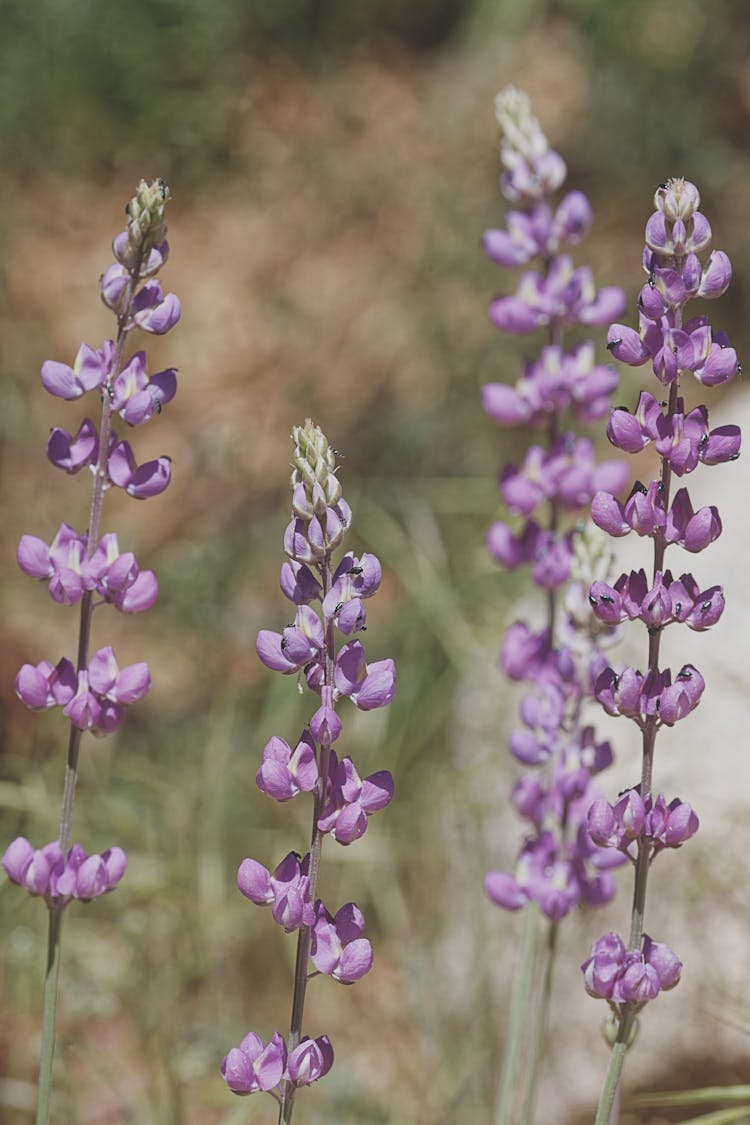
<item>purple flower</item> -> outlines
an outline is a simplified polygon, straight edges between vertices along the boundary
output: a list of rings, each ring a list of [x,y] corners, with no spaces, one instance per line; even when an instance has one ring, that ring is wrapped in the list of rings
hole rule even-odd
[[[668,461],[676,475],[681,476],[694,470],[699,463],[716,464],[737,459],[742,437],[738,427],[730,425],[708,431],[708,411],[702,404],[685,415],[683,399],[676,398],[676,411],[670,415],[663,414],[659,402],[647,392],[641,392],[638,407],[634,415],[621,406],[612,412],[607,429],[609,440],[627,453],[637,452],[653,441],[657,452]]]
[[[305,1035],[294,1050],[289,1055],[286,1072],[287,1076],[294,1086],[307,1086],[325,1075],[330,1069],[334,1060],[334,1052],[329,1039],[325,1036],[321,1036],[313,1040]]]
[[[72,368],[65,364],[49,360],[44,363],[41,370],[41,379],[46,390],[54,396],[70,400],[80,397],[88,391],[100,387],[109,376],[114,355],[114,344],[110,341],[106,341],[101,350],[96,350],[83,343],[80,347]]]
[[[221,1064],[221,1074],[232,1092],[239,1095],[247,1095],[255,1092],[272,1090],[281,1080],[287,1066],[287,1049],[283,1038],[278,1032],[274,1034],[266,1046],[256,1033],[250,1032],[244,1037],[239,1046],[230,1050]]]
[[[363,915],[354,903],[349,903],[339,909],[333,918],[321,902],[317,901],[315,910],[316,918],[311,933],[311,958],[317,971],[345,984],[355,983],[372,968],[373,956],[370,942],[362,936],[365,924]]]
[[[156,413],[160,413],[163,406],[175,396],[177,386],[175,369],[170,368],[153,375],[149,378],[146,372],[146,352],[140,351],[134,354],[113,382],[111,399],[112,407],[128,424],[135,426],[145,423]]]
[[[570,409],[582,421],[591,421],[605,416],[610,406],[610,395],[617,383],[617,376],[611,367],[595,364],[595,352],[592,342],[586,341],[567,354],[559,346],[548,345],[542,349],[538,360],[527,363],[523,374],[514,387],[503,383],[488,383],[482,389],[483,407],[488,414],[501,424],[532,424],[541,426],[552,411]]]
[[[284,596],[296,606],[294,621],[280,632],[260,629],[256,642],[257,655],[266,667],[284,674],[296,674],[300,692],[305,685],[321,699],[295,749],[276,735],[267,742],[256,778],[259,789],[281,803],[304,791],[314,793],[311,851],[302,859],[291,851],[272,874],[255,859],[244,859],[236,877],[240,891],[255,904],[270,905],[274,919],[287,932],[309,927],[299,937],[295,976],[295,1005],[289,1043],[296,1043],[282,1072],[274,1076],[282,1085],[277,1099],[284,1105],[289,1085],[308,1085],[329,1072],[334,1054],[327,1036],[312,1039],[302,1035],[301,1002],[310,978],[320,973],[349,985],[368,972],[373,960],[370,942],[362,936],[365,920],[352,902],[331,916],[316,896],[324,832],[346,846],[364,834],[369,815],[391,802],[394,781],[385,770],[361,779],[349,756],[340,762],[332,747],[344,729],[336,706],[345,695],[362,711],[388,705],[395,691],[396,675],[392,659],[367,664],[363,645],[357,640],[347,641],[337,653],[335,627],[346,636],[365,628],[364,600],[376,593],[382,578],[381,564],[373,554],[346,552],[335,567],[331,554],[342,542],[351,520],[351,511],[342,494],[335,454],[321,430],[310,421],[293,429],[292,518],[283,537],[288,560],[280,569],[280,586]],[[263,1042],[252,1036],[226,1058],[222,1072],[234,1091],[244,1093],[259,1089],[255,1056]],[[249,1061],[240,1052],[249,1041],[252,1057]]]
[[[294,751],[281,737],[273,736],[264,748],[262,764],[256,775],[256,783],[260,789],[275,800],[283,802],[295,796],[301,791],[310,792],[315,788],[318,778],[318,771],[314,741],[309,731],[304,730]]]
[[[702,676],[692,664],[685,664],[677,674],[673,684],[670,670],[656,671],[649,670],[645,675],[629,666],[617,674],[613,668],[604,669],[595,683],[595,696],[610,715],[623,715],[633,718],[641,725],[649,716],[660,725],[670,726],[693,710],[699,703],[705,684]]]
[[[394,786],[391,774],[387,771],[379,771],[370,775],[362,781],[351,759],[347,757],[339,762],[335,753],[331,751],[329,762],[329,777],[324,808],[318,822],[318,826],[322,832],[329,833],[339,843],[346,845],[361,837],[367,829],[367,817],[388,805],[392,799]]]
[[[20,540],[17,554],[19,565],[27,575],[42,580],[48,580],[50,594],[59,604],[77,604],[86,590],[96,590],[103,599],[125,612],[137,612],[150,608],[158,595],[158,583],[152,571],[140,571],[134,555],[129,552],[120,556],[117,537],[114,533],[103,536],[96,551],[89,557],[87,553],[87,538],[79,535],[68,525],[63,522],[50,546],[34,536],[24,535]]]
[[[272,874],[258,862],[250,858],[244,859],[238,870],[237,885],[242,894],[257,905],[271,905],[273,918],[287,932],[291,932],[303,925],[313,925],[315,916],[310,898],[309,863],[309,854],[302,859],[294,852],[289,852],[278,865]]]
[[[643,935],[642,950],[627,950],[621,938],[614,932],[596,940],[591,947],[590,956],[581,967],[587,992],[594,997],[606,999],[616,1006],[627,1005],[637,1011],[646,1003],[655,998],[660,991],[670,989],[678,983],[682,964],[674,953],[664,944],[653,942],[648,935]]]
[[[288,599],[297,605],[307,604],[322,597],[322,587],[308,567],[300,562],[289,560],[282,565],[280,576],[280,584],[282,591]]]
[[[641,569],[620,576],[613,587],[599,580],[593,584],[589,593],[589,602],[598,618],[608,624],[615,624],[628,620],[640,619],[650,629],[666,627],[669,623],[684,622],[693,630],[702,631],[716,623],[722,615],[725,602],[722,588],[717,585],[701,591],[692,575],[684,574],[676,581],[670,571],[657,572],[653,584],[649,589],[645,571]]]
[[[699,826],[698,818],[690,805],[675,798],[668,804],[661,793],[654,802],[649,794],[644,801],[638,787],[626,791],[614,806],[602,799],[595,801],[588,813],[588,827],[592,838],[599,846],[616,848],[634,859],[633,843],[640,839],[656,853],[664,848],[678,848],[696,833]]]
[[[377,661],[369,665],[366,663],[365,652],[361,642],[356,640],[347,643],[340,649],[336,662],[334,673],[334,681],[336,689],[340,695],[348,696],[360,710],[369,710],[388,705],[395,694],[396,682],[396,672],[394,662],[390,659]]]
[[[489,315],[495,326],[506,332],[524,334],[554,322],[589,325],[604,325],[624,310],[624,295],[618,287],[606,287],[596,290],[591,269],[586,266],[575,268],[569,256],[560,255],[555,257],[547,273],[529,271],[522,275],[515,296],[498,298],[490,304]]]
[[[344,727],[334,708],[333,691],[330,685],[323,685],[321,689],[321,705],[313,715],[310,721],[310,729],[316,741],[325,748],[329,748],[339,737]]]
[[[171,476],[171,458],[164,456],[137,466],[131,446],[127,441],[116,441],[109,455],[107,466],[108,479],[112,484],[125,490],[128,494],[136,499],[144,499],[160,494],[168,487]]]
[[[47,709],[53,706],[67,704],[75,695],[77,684],[77,676],[72,662],[66,658],[62,658],[54,668],[47,660],[35,666],[27,664],[23,665],[16,677],[15,686],[16,695],[28,707],[33,710]]]
[[[124,874],[128,859],[120,847],[112,847],[102,853],[88,856],[79,844],[75,844],[64,855],[57,840],[36,851],[25,837],[17,837],[7,848],[2,859],[2,865],[9,879],[34,895],[43,897],[49,905],[64,907],[72,899],[89,901],[113,890]]]
[[[150,689],[151,683],[148,664],[141,662],[119,669],[111,646],[106,646],[93,655],[86,670],[79,672],[76,694],[63,706],[63,712],[80,730],[89,730],[96,734],[106,734],[117,728],[124,718],[124,707],[144,697]]]
[[[181,307],[179,299],[172,292],[163,297],[160,283],[156,281],[148,281],[133,298],[132,308],[134,323],[143,330],[153,334],[164,335],[179,321],[181,314]]]
[[[142,662],[119,669],[111,647],[107,646],[96,653],[89,662],[88,668],[77,674],[71,662],[64,657],[54,669],[47,661],[35,666],[23,665],[16,678],[16,695],[32,710],[46,709],[56,705],[62,706],[64,713],[79,730],[90,730],[96,734],[109,733],[122,723],[125,706],[142,698],[149,692],[151,682],[147,664]]]
[[[486,895],[497,905],[510,910],[518,909],[530,901],[536,901],[543,913],[552,920],[560,920],[580,901],[599,906],[610,899],[615,891],[613,881],[607,873],[602,874],[600,869],[623,862],[619,856],[615,862],[582,831],[566,844],[557,841],[550,830],[544,830],[524,841],[517,863],[515,876],[499,871],[488,872],[484,883]],[[587,809],[591,804],[591,796],[587,795],[584,802]]]
[[[74,437],[63,429],[56,427],[51,430],[47,445],[47,456],[52,464],[71,474],[77,473],[81,468],[94,464],[97,460],[99,447],[98,433],[95,424],[89,419],[84,419]]]

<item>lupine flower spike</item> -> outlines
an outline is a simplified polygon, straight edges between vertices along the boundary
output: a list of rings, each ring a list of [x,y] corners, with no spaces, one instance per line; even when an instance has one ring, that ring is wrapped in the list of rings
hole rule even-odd
[[[737,356],[723,332],[714,332],[706,314],[685,318],[685,307],[692,298],[719,298],[731,282],[731,265],[725,252],[715,250],[701,260],[711,241],[710,225],[699,209],[698,188],[681,178],[661,184],[655,194],[655,212],[647,222],[643,262],[647,280],[638,297],[639,330],[616,323],[609,328],[608,348],[617,359],[634,367],[649,362],[660,386],[658,398],[644,390],[633,413],[622,407],[613,410],[606,430],[611,443],[626,453],[638,452],[652,442],[661,460],[659,477],[647,484],[637,480],[624,504],[608,489],[595,494],[591,517],[615,538],[633,532],[653,543],[650,578],[643,569],[620,575],[613,585],[601,581],[591,584],[590,603],[601,622],[641,620],[648,634],[646,672],[630,667],[605,667],[596,680],[595,695],[607,713],[631,718],[642,735],[641,779],[613,804],[599,799],[588,812],[589,833],[596,843],[628,858],[634,869],[634,896],[628,939],[611,932],[595,941],[582,968],[586,991],[610,1004],[610,1062],[596,1117],[597,1125],[608,1124],[626,1051],[635,1036],[637,1014],[661,992],[674,987],[680,979],[681,961],[665,944],[653,940],[644,930],[647,880],[652,861],[663,849],[680,847],[698,830],[698,817],[688,803],[652,792],[655,739],[659,728],[681,722],[700,702],[704,688],[703,676],[688,662],[675,673],[659,667],[662,631],[679,623],[699,632],[710,628],[722,614],[725,599],[718,584],[703,589],[689,572],[676,577],[664,566],[667,548],[676,545],[693,554],[705,549],[721,532],[722,524],[715,505],[694,510],[686,487],[672,491],[674,477],[682,478],[702,464],[711,465],[733,460],[739,455],[741,435],[735,424],[710,429],[705,405],[687,409],[680,381],[689,375],[708,388],[725,383],[740,372]]]
[[[72,366],[48,359],[41,368],[42,384],[50,394],[69,401],[91,395],[100,407],[100,424],[86,417],[74,434],[54,427],[47,443],[47,456],[53,465],[72,475],[88,467],[93,478],[88,525],[84,533],[63,522],[49,543],[35,535],[23,534],[18,547],[18,564],[28,576],[47,583],[52,600],[62,605],[81,605],[76,659],[64,656],[54,664],[47,659],[21,667],[15,683],[17,697],[33,711],[60,707],[70,727],[58,839],[39,848],[20,836],[7,847],[1,863],[9,879],[46,902],[49,913],[49,938],[37,1118],[37,1125],[48,1122],[62,913],[71,900],[89,901],[115,888],[127,865],[124,851],[115,845],[88,857],[81,844],[70,844],[81,734],[108,735],[122,723],[126,708],[146,695],[151,684],[148,666],[143,661],[120,667],[111,646],[105,645],[90,655],[93,610],[107,602],[126,614],[150,608],[159,589],[153,571],[141,570],[132,551],[121,552],[115,532],[102,533],[103,500],[108,490],[119,487],[137,500],[156,495],[170,484],[170,462],[166,456],[137,466],[129,441],[119,439],[111,424],[115,413],[131,428],[146,422],[174,397],[177,373],[171,368],[149,376],[143,350],[125,359],[126,345],[133,329],[164,335],[180,318],[180,302],[172,293],[164,296],[156,276],[169,255],[163,211],[170,197],[163,179],[148,185],[142,180],[127,208],[127,228],[113,239],[115,262],[101,278],[101,295],[116,317],[116,337],[96,349],[82,343]]]
[[[294,746],[276,735],[266,744],[255,780],[263,793],[280,803],[307,792],[313,797],[311,846],[304,856],[289,851],[272,872],[251,857],[241,862],[236,880],[241,893],[255,905],[270,906],[273,919],[286,933],[297,932],[297,957],[289,1038],[276,1031],[266,1043],[252,1031],[225,1057],[220,1070],[230,1090],[241,1095],[265,1090],[279,1102],[279,1123],[291,1122],[296,1089],[324,1077],[333,1063],[333,1048],[325,1034],[312,1039],[302,1033],[307,981],[321,973],[343,984],[352,984],[368,972],[374,959],[361,910],[351,901],[332,914],[317,895],[324,836],[346,847],[365,834],[370,816],[389,804],[394,790],[389,771],[375,771],[362,779],[350,756],[340,757],[332,747],[342,736],[343,724],[336,707],[347,697],[360,710],[367,711],[390,704],[397,683],[393,660],[367,661],[363,643],[355,636],[366,627],[365,600],[375,594],[381,582],[381,567],[375,555],[343,552],[335,563],[351,521],[351,511],[341,492],[335,453],[320,429],[309,420],[293,430],[292,516],[283,538],[287,560],[281,567],[280,584],[283,594],[296,608],[294,621],[280,632],[260,630],[256,647],[261,661],[273,671],[294,676],[316,696],[316,708]]]
[[[497,96],[495,108],[501,130],[502,192],[517,208],[506,213],[506,229],[486,231],[483,246],[492,260],[505,267],[525,267],[515,295],[496,298],[489,307],[490,319],[502,331],[521,335],[545,328],[546,342],[515,384],[491,383],[483,386],[483,408],[501,425],[525,425],[541,431],[541,441],[530,446],[521,465],[506,465],[500,476],[500,493],[513,521],[493,523],[487,538],[491,556],[508,569],[530,564],[532,581],[543,592],[544,622],[540,630],[518,621],[507,630],[500,661],[507,678],[532,685],[521,705],[522,725],[510,735],[510,752],[527,770],[512,790],[511,801],[527,826],[514,872],[492,871],[485,878],[486,893],[495,904],[512,911],[534,903],[548,920],[542,980],[520,1118],[513,1113],[514,1076],[522,1021],[528,1018],[530,979],[522,969],[518,972],[495,1120],[530,1122],[559,922],[577,904],[596,906],[608,901],[615,890],[610,868],[625,859],[601,846],[588,831],[587,814],[598,793],[591,779],[612,762],[611,748],[582,719],[582,707],[603,664],[599,646],[613,633],[613,624],[597,622],[586,605],[584,591],[593,579],[607,575],[608,554],[573,521],[600,488],[620,489],[627,472],[622,461],[597,462],[592,442],[570,428],[571,422],[589,422],[605,416],[618,377],[611,367],[595,363],[594,344],[588,340],[565,351],[562,338],[567,325],[601,326],[624,309],[624,294],[617,288],[596,289],[589,267],[575,267],[566,247],[582,243],[593,219],[590,204],[581,192],[569,191],[555,207],[551,199],[567,177],[563,158],[551,149],[523,93],[510,87]],[[528,911],[519,963],[529,967],[536,936],[536,912]]]

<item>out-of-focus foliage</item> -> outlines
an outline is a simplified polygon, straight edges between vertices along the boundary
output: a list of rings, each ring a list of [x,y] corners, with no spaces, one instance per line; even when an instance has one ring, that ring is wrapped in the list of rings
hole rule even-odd
[[[246,854],[272,864],[309,833],[301,803],[278,807],[257,793],[253,775],[270,734],[293,738],[310,712],[290,681],[263,670],[253,652],[257,629],[283,627],[290,612],[278,589],[292,425],[311,415],[344,455],[342,478],[354,511],[355,542],[382,557],[386,576],[366,634],[373,659],[392,655],[399,665],[399,691],[389,713],[347,719],[347,751],[366,768],[394,771],[396,798],[357,846],[325,849],[323,894],[334,906],[355,898],[364,910],[376,957],[373,973],[351,990],[315,980],[309,991],[310,1031],[330,1034],[338,1056],[332,1074],[298,1101],[304,1121],[453,1125],[490,1116],[517,926],[482,897],[482,873],[507,862],[518,833],[506,801],[513,773],[506,747],[516,700],[493,668],[500,634],[526,594],[525,576],[500,574],[484,557],[484,530],[496,514],[495,474],[530,438],[498,431],[480,412],[479,385],[487,379],[511,379],[537,344],[499,342],[484,313],[489,299],[511,283],[478,249],[482,229],[502,219],[492,96],[508,81],[527,87],[552,141],[569,162],[569,185],[590,192],[597,217],[584,256],[602,284],[638,285],[641,232],[655,184],[669,174],[686,174],[704,190],[718,245],[731,252],[737,277],[722,305],[722,321],[741,354],[749,354],[744,309],[750,258],[745,140],[750,112],[749,13],[737,3],[493,0],[157,0],[0,2],[0,237],[0,490],[0,807],[4,835],[50,840],[56,830],[65,735],[57,716],[30,716],[12,695],[13,677],[24,660],[56,659],[74,645],[75,619],[14,567],[14,548],[23,531],[50,538],[62,519],[83,528],[87,485],[54,473],[42,456],[48,427],[78,422],[76,407],[47,400],[37,376],[44,358],[70,361],[82,339],[97,346],[112,327],[96,286],[124,205],[140,176],[165,175],[173,192],[165,284],[183,299],[184,323],[153,350],[152,366],[179,366],[180,395],[138,438],[139,456],[172,455],[173,484],[164,496],[142,505],[108,501],[104,521],[161,579],[161,599],[143,619],[97,615],[96,639],[154,667],[154,691],[115,738],[85,744],[74,834],[91,851],[117,841],[132,859],[118,892],[66,916],[58,1065],[60,1121],[66,1124],[208,1125],[270,1118],[272,1106],[227,1094],[216,1071],[223,1053],[251,1027],[265,1035],[288,1022],[293,944],[233,889],[237,865]],[[25,1125],[34,1082],[45,920],[40,906],[3,881],[0,890],[0,1101],[4,1123]],[[560,1023],[547,1100],[569,1113],[599,1085],[600,1065],[571,1067],[564,1043],[591,1044],[593,1014],[575,979]],[[601,919],[572,918],[561,949],[569,983]],[[728,901],[743,882],[739,850],[712,873],[714,897]],[[630,374],[622,398],[634,401],[637,376]],[[708,882],[698,863],[686,887]]]

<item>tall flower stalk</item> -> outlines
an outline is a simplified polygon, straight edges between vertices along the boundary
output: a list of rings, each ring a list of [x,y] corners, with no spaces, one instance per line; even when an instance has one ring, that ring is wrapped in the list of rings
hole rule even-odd
[[[633,902],[627,940],[612,932],[597,940],[582,967],[587,991],[610,1004],[611,1057],[597,1112],[596,1125],[609,1125],[626,1051],[635,1036],[637,1014],[660,993],[677,985],[682,966],[676,954],[644,932],[648,875],[655,857],[666,848],[678,848],[698,830],[698,818],[688,803],[653,793],[654,750],[657,731],[683,719],[699,704],[704,688],[703,676],[691,663],[685,663],[675,675],[659,666],[662,634],[669,625],[681,624],[701,632],[716,623],[724,609],[722,587],[703,588],[689,572],[676,577],[665,566],[666,549],[678,546],[693,554],[703,551],[723,530],[717,508],[712,505],[694,510],[686,487],[673,491],[674,482],[699,467],[734,460],[740,453],[741,433],[733,424],[709,430],[707,407],[700,405],[688,410],[681,394],[681,379],[691,374],[706,388],[723,384],[739,373],[738,357],[723,333],[713,331],[706,314],[685,319],[685,307],[691,299],[721,297],[731,281],[731,266],[726,253],[714,250],[703,264],[699,256],[711,245],[711,227],[699,210],[698,188],[681,178],[659,185],[654,200],[656,210],[647,221],[643,262],[648,279],[638,295],[639,330],[615,323],[609,328],[608,347],[617,360],[636,367],[649,361],[661,388],[659,398],[643,390],[634,413],[620,407],[611,413],[607,429],[610,441],[623,452],[637,453],[652,443],[661,460],[658,475],[648,485],[636,480],[624,505],[606,490],[595,495],[591,517],[610,535],[619,537],[633,532],[652,541],[651,576],[643,569],[621,575],[613,585],[593,583],[589,599],[599,619],[608,623],[639,620],[647,630],[646,673],[631,667],[604,669],[595,684],[597,698],[609,714],[629,717],[640,730],[642,749],[640,780],[613,804],[599,800],[589,812],[589,829],[594,840],[628,858],[634,870]]]
[[[16,679],[16,694],[33,711],[59,706],[70,724],[58,838],[38,850],[23,836],[12,841],[1,861],[9,879],[46,902],[49,922],[39,1085],[36,1122],[42,1125],[49,1119],[63,911],[72,900],[89,901],[113,889],[122,878],[127,862],[124,851],[116,846],[88,856],[80,844],[71,844],[80,745],[85,731],[103,737],[121,726],[127,706],[145,696],[151,685],[149,669],[144,661],[120,668],[110,645],[90,654],[93,612],[107,602],[126,614],[148,609],[157,598],[158,586],[154,572],[140,569],[133,552],[120,552],[116,533],[101,533],[105,493],[116,486],[138,500],[163,492],[170,480],[170,460],[165,457],[137,466],[129,442],[119,439],[112,425],[116,413],[130,426],[144,424],[176,393],[176,371],[171,368],[148,377],[145,351],[124,359],[129,335],[135,328],[164,335],[180,318],[180,302],[174,294],[163,295],[156,275],[168,257],[164,211],[170,193],[161,179],[148,185],[142,180],[127,208],[127,228],[113,239],[115,262],[101,278],[101,296],[116,318],[116,337],[96,350],[82,343],[72,367],[54,360],[42,364],[41,383],[52,396],[74,401],[91,392],[102,407],[98,426],[86,417],[74,435],[58,427],[51,430],[46,454],[53,465],[72,475],[88,467],[93,477],[87,530],[80,534],[63,522],[50,544],[32,535],[21,536],[17,560],[25,574],[47,583],[52,599],[62,605],[81,605],[76,657],[23,665]]]
[[[495,110],[501,130],[502,192],[517,207],[506,214],[506,229],[486,231],[483,246],[491,259],[504,267],[526,267],[515,294],[493,300],[489,310],[492,321],[503,332],[525,335],[542,328],[547,338],[538,357],[528,361],[516,386],[494,382],[483,387],[483,407],[499,424],[531,426],[542,432],[541,441],[530,446],[521,465],[506,465],[500,476],[500,493],[515,522],[495,522],[488,533],[488,549],[494,560],[511,569],[530,563],[532,580],[542,593],[542,628],[516,621],[506,632],[500,663],[509,679],[531,685],[521,704],[522,725],[510,737],[511,754],[528,770],[514,786],[510,799],[527,826],[514,873],[491,871],[484,880],[487,894],[498,906],[535,912],[525,924],[495,1116],[496,1125],[531,1121],[552,981],[558,925],[575,904],[602,905],[615,891],[609,868],[623,860],[595,844],[588,831],[586,816],[597,794],[591,778],[611,763],[611,749],[585,720],[584,708],[603,663],[599,648],[611,630],[595,621],[585,601],[585,591],[593,578],[606,576],[608,557],[573,521],[600,488],[621,488],[627,473],[622,461],[597,462],[592,442],[569,426],[605,417],[618,376],[611,367],[596,364],[590,340],[565,351],[564,334],[571,325],[603,325],[624,309],[624,293],[615,287],[596,290],[590,268],[576,267],[562,247],[582,242],[593,219],[590,205],[583,193],[571,191],[555,206],[552,199],[566,178],[565,163],[548,144],[524,94],[510,87],[497,96]],[[535,1013],[531,1011],[532,962],[539,934],[538,911],[547,919]],[[517,1066],[524,1039],[531,1036],[519,1116],[514,1110]]]
[[[326,835],[346,847],[364,835],[370,815],[389,804],[394,790],[390,772],[381,770],[362,779],[349,756],[340,758],[333,746],[343,734],[343,724],[336,707],[346,697],[360,710],[367,711],[390,704],[397,683],[392,659],[367,663],[364,647],[356,635],[366,627],[365,600],[376,593],[381,581],[381,566],[374,554],[346,552],[334,563],[352,519],[337,474],[336,454],[320,429],[309,420],[293,429],[292,517],[283,538],[287,559],[280,569],[281,592],[297,607],[293,623],[280,632],[260,630],[256,647],[261,661],[271,670],[296,677],[301,691],[306,683],[319,702],[294,747],[276,735],[266,744],[256,779],[260,791],[282,803],[305,791],[312,796],[312,818],[309,850],[302,856],[290,851],[272,872],[250,857],[240,864],[237,879],[239,889],[253,904],[270,906],[273,919],[287,933],[298,932],[290,1030],[287,1037],[276,1031],[266,1043],[253,1031],[225,1056],[221,1070],[228,1087],[237,1095],[268,1091],[279,1103],[279,1124],[292,1121],[296,1088],[310,1084],[329,1072],[334,1056],[330,1040],[324,1035],[312,1039],[302,1033],[308,980],[321,974],[350,985],[370,971],[373,956],[362,913],[352,901],[331,914],[318,896],[323,842]]]

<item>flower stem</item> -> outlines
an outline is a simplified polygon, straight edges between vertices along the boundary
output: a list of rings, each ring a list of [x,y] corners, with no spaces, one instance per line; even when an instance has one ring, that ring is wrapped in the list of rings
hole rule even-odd
[[[535,950],[538,915],[536,904],[528,903],[524,909],[525,917],[520,946],[519,961],[512,994],[507,1036],[497,1093],[494,1125],[510,1125],[514,1083],[521,1045],[527,1001],[530,989]]]
[[[36,1125],[47,1125],[49,1118],[49,1110],[52,1080],[52,1071],[55,1041],[55,1021],[61,949],[60,941],[62,920],[62,910],[54,905],[49,907],[49,919],[47,961],[45,976],[42,1033],[36,1120]]]
[[[635,1013],[625,1008],[619,1018],[617,1035],[611,1051],[609,1064],[594,1125],[610,1125],[610,1116],[617,1092],[627,1049],[630,1042]],[[644,930],[646,892],[652,852],[650,845],[641,838],[638,842],[628,947],[631,951],[640,949]],[[648,715],[642,725],[642,762],[640,788],[641,797],[645,799],[651,793],[655,739],[658,727],[657,715]],[[648,670],[656,676],[658,670],[661,630],[656,630],[649,633]],[[654,538],[653,576],[663,572],[666,543],[663,532],[658,532]],[[665,511],[669,509],[671,477],[671,467],[667,458],[663,458],[661,473],[661,499]],[[675,411],[679,383],[675,380],[671,383],[666,417],[671,418]]]
[[[557,920],[549,920],[543,958],[542,981],[534,1023],[530,1066],[527,1070],[524,1092],[520,1125],[532,1125],[539,1067],[545,1041],[555,959],[559,924]]]
[[[635,1017],[634,1013],[627,1013],[620,1019],[616,1038],[611,1051],[609,1063],[604,1082],[596,1115],[594,1125],[614,1125],[616,1118],[611,1120],[613,1107],[617,1096],[625,1054],[631,1040],[631,1032]]]
[[[290,1054],[298,1045],[301,1040],[305,998],[306,994],[311,936],[311,927],[303,925],[299,930],[296,956],[292,1011],[287,1049]],[[315,906],[322,854],[323,834],[318,827],[326,797],[330,752],[330,746],[321,746],[319,760],[319,778],[314,794],[310,855],[309,878],[310,901]],[[334,620],[332,616],[325,619],[325,647],[324,682],[327,686],[332,684],[335,659],[335,637]],[[287,1079],[282,1085],[278,1125],[290,1125],[294,1105],[295,1085]],[[323,599],[331,588],[332,580],[330,556],[326,555],[319,567],[323,589]]]
[[[107,482],[107,466],[111,429],[111,406],[109,388],[122,369],[125,342],[129,327],[132,300],[141,268],[141,255],[138,255],[129,283],[126,311],[118,319],[118,332],[110,376],[102,392],[102,412],[99,436],[99,450],[95,467],[87,535],[87,556],[92,557],[99,539],[104,496]],[[61,951],[62,907],[49,905],[48,949],[43,1002],[42,1035],[36,1125],[44,1125],[48,1122],[55,1037],[55,1023]],[[70,848],[77,779],[78,762],[82,731],[71,722],[70,727],[64,779],[59,831],[59,846],[64,855]],[[87,667],[94,604],[92,591],[85,591],[81,601],[76,668],[78,674]]]

